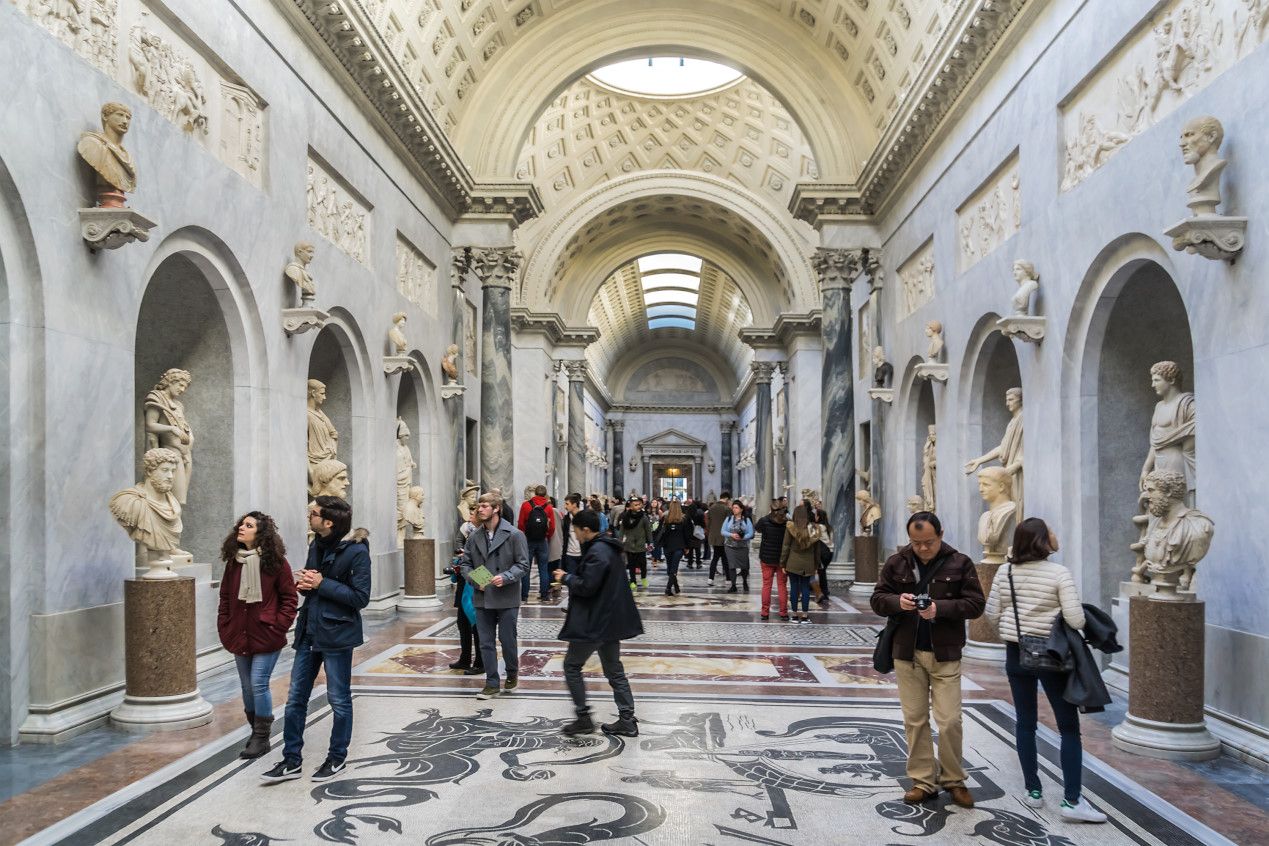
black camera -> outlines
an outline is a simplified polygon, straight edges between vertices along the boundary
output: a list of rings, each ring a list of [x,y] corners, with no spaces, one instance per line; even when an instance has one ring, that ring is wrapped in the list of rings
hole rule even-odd
[[[932,605],[932,600],[928,593],[924,593],[919,595],[914,596],[914,602],[916,610],[921,611],[927,610]]]

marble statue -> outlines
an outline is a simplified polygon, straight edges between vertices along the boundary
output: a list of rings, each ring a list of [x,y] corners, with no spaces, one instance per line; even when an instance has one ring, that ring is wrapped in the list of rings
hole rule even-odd
[[[988,563],[1003,563],[1012,538],[1012,530],[1018,517],[1017,507],[1013,499],[1012,477],[1004,467],[988,467],[978,472],[978,485],[980,494],[987,505],[987,509],[978,519],[978,539],[983,547],[983,562]]]
[[[423,503],[425,497],[423,488],[419,486],[413,486],[409,488],[407,499],[403,510],[404,534],[405,538],[422,537],[424,530],[424,514]]]
[[[457,363],[457,359],[459,352],[459,348],[457,344],[450,344],[446,349],[441,366],[446,379],[449,384],[457,384],[459,373]]]
[[[1144,492],[1148,474],[1156,469],[1180,473],[1186,481],[1186,502],[1194,504],[1196,454],[1195,449],[1195,402],[1193,393],[1182,391],[1182,373],[1180,367],[1173,361],[1161,361],[1153,365],[1150,370],[1152,387],[1160,398],[1153,411],[1149,439],[1150,445],[1140,476],[1140,490]]]
[[[315,283],[307,268],[313,259],[315,251],[314,246],[310,243],[301,241],[295,244],[293,250],[293,259],[285,266],[284,275],[300,289],[301,306],[308,306],[315,298]]]
[[[869,490],[860,488],[855,495],[855,499],[859,503],[860,513],[859,521],[860,527],[860,535],[869,536],[873,534],[873,526],[881,517],[881,505],[874,500]]]
[[[472,516],[475,510],[480,493],[479,486],[470,480],[467,480],[465,486],[460,492],[460,497],[457,507],[461,519],[463,523],[471,522]]]
[[[146,394],[143,401],[145,438],[146,449],[165,448],[177,454],[180,459],[173,480],[173,494],[181,505],[186,505],[192,471],[192,446],[194,439],[183,405],[179,398],[187,389],[192,379],[191,374],[185,370],[173,368],[166,371],[152,390]]]
[[[930,363],[942,363],[944,346],[943,329],[941,322],[937,320],[930,320],[926,326],[925,333],[930,340],[927,350],[926,361]]]
[[[1005,403],[1011,417],[1000,444],[985,454],[964,464],[964,471],[967,475],[976,471],[983,465],[991,461],[998,461],[1011,478],[1012,498],[1016,506],[1018,520],[1023,517],[1023,396],[1022,389],[1017,387],[1006,390]]]
[[[137,168],[131,155],[123,145],[123,139],[129,128],[132,115],[128,106],[115,102],[107,102],[100,111],[102,128],[101,132],[87,131],[81,134],[77,147],[80,157],[91,166],[96,176],[96,205],[105,208],[125,208],[125,194],[136,191],[137,181]]]
[[[410,450],[409,443],[411,433],[409,428],[402,418],[398,417],[396,432],[396,493],[398,536],[398,541],[403,540],[406,522],[405,512],[409,498],[410,489],[413,482],[413,472],[417,465]]]
[[[307,449],[308,455],[310,496],[317,494],[315,471],[320,462],[336,458],[339,434],[327,415],[320,409],[326,398],[326,387],[320,380],[309,379],[307,383]]]
[[[893,375],[893,365],[886,360],[883,348],[879,345],[872,350],[872,362],[874,366],[873,383],[875,388],[886,388],[890,386]]]
[[[312,472],[311,496],[334,496],[346,499],[346,494],[350,481],[346,465],[337,459],[332,458],[319,461]]]
[[[1143,538],[1143,558],[1133,571],[1132,580],[1139,583],[1147,578],[1156,587],[1151,599],[1176,600],[1191,598],[1179,596],[1177,591],[1192,591],[1196,565],[1208,552],[1215,526],[1209,517],[1186,504],[1186,478],[1182,473],[1171,470],[1159,469],[1146,474],[1145,493],[1149,518]]]
[[[1188,205],[1194,216],[1216,214],[1216,207],[1221,203],[1220,177],[1227,163],[1217,155],[1223,139],[1224,131],[1221,123],[1216,117],[1202,116],[1191,120],[1183,127],[1180,140],[1180,147],[1184,162],[1194,168],[1195,177],[1187,187]]]
[[[171,552],[178,551],[182,531],[181,506],[173,492],[177,469],[182,463],[181,456],[173,450],[160,447],[147,450],[143,457],[144,480],[138,484],[115,493],[109,501],[109,508],[113,517],[135,542],[147,548],[150,569],[145,578],[176,578],[170,569]]]
[[[936,487],[937,465],[936,434],[936,425],[929,425],[927,437],[922,450],[922,463],[921,492],[925,509],[932,512],[936,512]]]
[[[404,356],[409,346],[408,342],[404,334],[403,328],[407,318],[405,312],[396,312],[392,317],[392,325],[388,331],[387,335],[389,343],[392,348],[392,354],[396,356]]]
[[[908,496],[905,503],[909,515],[914,514],[925,509],[925,502],[923,497],[919,495]]]
[[[1032,312],[1031,305],[1033,295],[1037,293],[1039,288],[1038,275],[1033,264],[1029,261],[1020,260],[1013,262],[1013,277],[1018,284],[1018,288],[1013,297],[1011,303],[1013,316],[1030,316]]]

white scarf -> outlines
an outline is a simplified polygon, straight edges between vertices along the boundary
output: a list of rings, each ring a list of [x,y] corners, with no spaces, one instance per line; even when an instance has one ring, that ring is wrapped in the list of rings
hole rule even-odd
[[[242,566],[238,596],[238,599],[248,603],[258,603],[262,601],[262,592],[260,574],[261,559],[257,550],[240,549],[237,554],[237,560]]]

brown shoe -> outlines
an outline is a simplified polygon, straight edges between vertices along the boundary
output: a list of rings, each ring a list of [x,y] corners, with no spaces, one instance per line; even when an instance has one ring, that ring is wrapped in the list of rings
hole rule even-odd
[[[915,786],[904,793],[903,800],[905,803],[914,805],[923,803],[932,799],[937,795],[937,791],[933,792],[928,791],[920,787]]]
[[[973,796],[965,786],[948,787],[946,789],[951,799],[956,805],[966,808],[974,808],[974,802]]]

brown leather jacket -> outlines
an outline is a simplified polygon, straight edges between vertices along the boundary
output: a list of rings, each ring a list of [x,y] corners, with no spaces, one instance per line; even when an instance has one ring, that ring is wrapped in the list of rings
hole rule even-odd
[[[939,662],[960,660],[966,637],[965,621],[979,617],[984,612],[985,598],[972,560],[944,542],[932,562],[940,557],[947,557],[929,585],[928,592],[935,605],[936,617],[930,621],[931,641],[935,658]],[[899,595],[914,592],[918,581],[915,554],[909,544],[888,558],[880,574],[870,601],[873,611],[882,616],[904,615],[893,640],[893,659],[911,661],[914,655],[918,620],[917,611],[905,612],[900,609]]]

